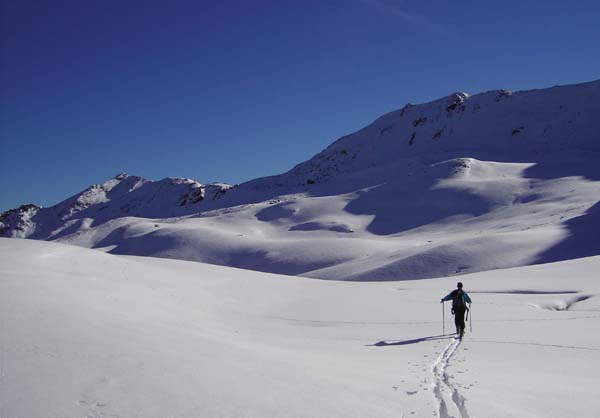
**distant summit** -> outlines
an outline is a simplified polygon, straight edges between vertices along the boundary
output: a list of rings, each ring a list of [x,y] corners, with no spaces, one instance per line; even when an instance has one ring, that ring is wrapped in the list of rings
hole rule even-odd
[[[19,238],[27,237],[33,233],[35,229],[35,225],[31,220],[40,208],[40,207],[33,204],[23,204],[19,208],[11,209],[0,214],[0,236],[7,236]]]
[[[112,219],[130,216],[152,218],[166,218],[191,214],[199,212],[201,202],[205,200],[216,200],[223,196],[232,186],[224,183],[211,184],[205,185],[191,179],[181,178],[168,178],[158,181],[153,181],[140,177],[121,173],[102,184],[94,184],[83,191],[51,207],[43,208],[29,204],[0,214],[0,236],[20,238],[55,239],[81,227],[91,227]]]
[[[449,276],[487,270],[551,262],[600,254],[600,239],[596,232],[600,226],[600,80],[588,83],[517,92],[498,90],[474,95],[458,92],[426,104],[410,104],[386,114],[359,131],[339,139],[319,153],[282,174],[261,178],[235,186],[221,183],[203,184],[187,178],[167,178],[156,181],[122,173],[46,209],[29,204],[0,214],[0,236],[52,240],[119,254],[175,258],[277,273],[338,280],[396,280]]]
[[[591,151],[600,152],[600,80],[588,83],[517,92],[505,90],[496,90],[474,95],[455,93],[432,102],[419,105],[408,104],[401,109],[384,115],[358,132],[342,137],[309,160],[300,164],[284,175],[270,178],[269,182],[312,185],[344,173],[351,173],[395,163],[400,159],[418,156],[427,159],[441,153],[503,161],[532,161],[543,155],[568,151]]]

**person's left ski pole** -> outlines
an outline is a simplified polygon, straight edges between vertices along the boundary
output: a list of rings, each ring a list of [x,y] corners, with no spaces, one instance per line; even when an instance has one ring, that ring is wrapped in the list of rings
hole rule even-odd
[[[442,315],[443,331],[443,335],[445,335],[445,304],[446,303],[442,302]]]

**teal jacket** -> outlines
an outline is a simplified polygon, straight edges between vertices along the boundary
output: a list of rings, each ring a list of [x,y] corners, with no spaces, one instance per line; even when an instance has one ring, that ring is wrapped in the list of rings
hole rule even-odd
[[[447,301],[449,300],[453,300],[454,296],[458,289],[455,289],[441,300],[441,302]],[[463,293],[463,301],[464,301],[466,305],[467,303],[471,305],[472,301],[468,294],[463,290],[462,295]]]

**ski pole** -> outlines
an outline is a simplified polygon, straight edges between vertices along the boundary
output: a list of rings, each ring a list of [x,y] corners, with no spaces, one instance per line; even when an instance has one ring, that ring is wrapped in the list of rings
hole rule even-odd
[[[472,334],[472,311],[471,313],[470,329],[470,331]],[[469,305],[469,311],[473,310],[472,309],[472,307],[470,303]]]
[[[445,312],[443,311],[445,311],[444,307],[445,308],[444,304],[446,303],[442,302],[442,310],[443,326],[443,335],[445,335]]]

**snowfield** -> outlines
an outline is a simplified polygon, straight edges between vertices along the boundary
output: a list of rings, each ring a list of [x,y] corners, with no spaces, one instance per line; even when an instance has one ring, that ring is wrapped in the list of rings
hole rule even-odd
[[[340,138],[320,153],[282,174],[233,185],[174,178],[153,181],[124,173],[44,209],[30,203],[0,214],[0,248],[0,418],[171,418],[368,417],[507,418],[597,417],[600,413],[600,282],[597,277],[600,270],[600,80],[589,83],[518,92],[499,90],[473,95],[459,92],[427,104],[409,105],[383,116],[359,131]],[[474,302],[465,341],[454,340],[450,306],[438,303],[461,280]]]
[[[366,283],[314,280],[176,260],[116,255],[58,243],[0,238],[0,333],[1,353],[0,416],[9,418],[154,417],[345,417],[503,417],[597,417],[600,403],[597,395],[600,372],[600,256],[571,261],[469,274],[460,277],[473,300],[471,329],[462,342],[442,334],[440,298],[454,288],[456,278]],[[446,334],[454,330],[449,305],[445,304]]]
[[[472,95],[457,93],[425,104],[409,105],[381,117],[359,131],[341,138],[319,153],[285,173],[232,186],[220,183],[205,185],[191,179],[171,178],[155,181],[122,174],[45,209],[30,204],[0,214],[0,236],[57,241],[119,254],[188,260],[273,273],[334,280],[373,281],[441,277],[600,255],[600,164],[599,116],[600,112],[600,80],[588,83],[517,92],[498,90]]]
[[[550,262],[600,254],[600,237],[594,232],[600,225],[597,202],[600,195],[600,168],[590,156],[572,156],[572,161],[563,155],[548,159],[543,163],[507,163],[461,158],[429,163],[402,160],[386,170],[393,178],[376,180],[377,173],[362,172],[358,180],[370,179],[369,186],[344,182],[348,192],[340,192],[341,185],[338,181],[314,187],[311,193],[280,194],[274,199],[212,210],[189,216],[164,219],[121,217],[79,229],[67,235],[55,237],[56,241],[92,248],[99,248],[117,254],[173,258],[283,274],[325,279],[367,281],[431,278],[502,268]],[[574,174],[587,167],[586,176]]]

